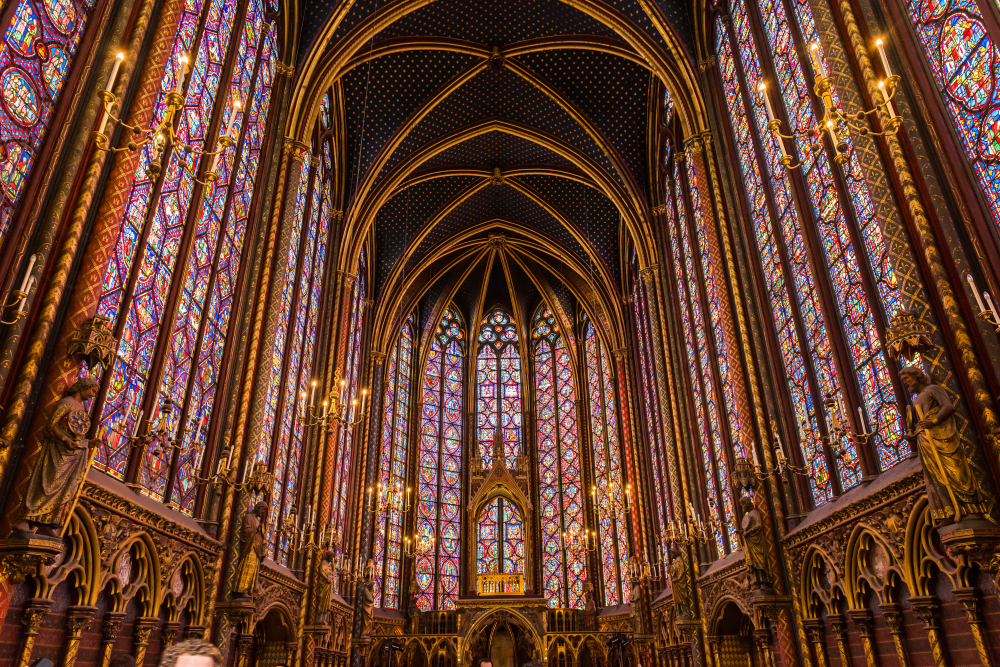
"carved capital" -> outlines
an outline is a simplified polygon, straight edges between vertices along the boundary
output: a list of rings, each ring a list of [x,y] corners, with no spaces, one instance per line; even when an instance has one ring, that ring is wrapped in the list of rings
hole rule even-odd
[[[77,638],[81,635],[82,631],[89,627],[93,614],[98,610],[94,607],[80,606],[73,606],[68,609],[67,624],[67,632],[70,638]]]
[[[830,617],[831,627],[837,637],[841,641],[847,641],[847,622],[845,616],[841,614]]]
[[[253,648],[254,642],[254,638],[253,634],[241,633],[238,638],[237,643],[237,654],[241,657],[245,658],[249,656]]]
[[[940,604],[938,600],[935,596],[910,597],[911,606],[915,614],[924,622],[926,629],[931,630],[940,630]]]
[[[281,76],[291,79],[294,73],[294,67],[285,64],[279,61],[275,67],[275,73],[277,76]]]
[[[288,155],[290,155],[292,160],[299,162],[304,162],[309,149],[309,146],[290,137],[285,138],[284,152]]]
[[[158,619],[153,617],[144,617],[136,620],[134,630],[134,636],[135,646],[145,647],[153,630],[158,623]]]
[[[29,600],[23,612],[22,620],[25,630],[24,632],[25,636],[33,637],[37,635],[42,621],[47,614],[52,605],[52,601],[46,599],[34,598]]]
[[[816,645],[822,645],[825,640],[825,625],[822,619],[805,619],[803,624],[810,642]]]
[[[615,358],[619,360],[623,360],[627,355],[629,350],[629,346],[627,345],[617,349],[612,350],[612,354]]]
[[[898,635],[903,634],[904,624],[902,608],[899,604],[889,603],[880,605],[880,609],[892,635]]]
[[[982,622],[982,608],[978,590],[972,587],[954,589],[955,597],[962,606],[967,616],[967,619],[970,624],[977,624]]]
[[[649,285],[654,284],[655,277],[658,271],[658,265],[654,264],[647,267],[640,269],[640,275],[643,280]]]
[[[102,643],[109,644],[113,644],[121,630],[123,624],[124,612],[107,612],[102,623]]]
[[[168,647],[174,644],[176,641],[180,626],[179,622],[168,622],[164,624],[161,633],[162,643],[163,647]]]
[[[711,56],[698,62],[699,71],[703,72],[715,66],[716,62],[715,56]]]
[[[310,164],[313,168],[317,168],[320,166],[321,162],[319,155],[314,157],[310,158],[309,162]]]
[[[377,351],[371,352],[373,362],[377,364],[383,363],[386,357],[385,353]]]
[[[33,534],[14,533],[9,539],[0,543],[0,575],[6,576],[11,582],[16,584],[23,583],[26,578],[36,576],[43,571],[46,566],[51,565],[62,552],[64,543],[61,539],[44,537]]]
[[[660,205],[656,206],[651,209],[651,213],[655,216],[656,215],[663,215],[666,211],[666,207],[665,203]]]
[[[206,629],[205,626],[199,625],[191,625],[184,628],[184,639],[200,639],[204,638]]]
[[[853,624],[858,630],[862,638],[872,638],[873,634],[873,619],[870,611],[865,609],[861,610],[852,610],[848,612]]]
[[[488,246],[495,250],[502,250],[506,247],[507,239],[505,235],[501,234],[491,234],[488,238]]]
[[[755,630],[754,635],[755,640],[760,649],[766,653],[770,652],[773,643],[773,639],[771,631],[769,627],[766,627]]]

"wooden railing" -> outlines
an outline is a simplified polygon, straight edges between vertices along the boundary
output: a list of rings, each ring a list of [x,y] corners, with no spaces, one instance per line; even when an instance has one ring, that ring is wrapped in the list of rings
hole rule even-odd
[[[478,587],[479,595],[487,596],[496,595],[524,595],[524,575],[521,573],[480,573],[478,576]]]

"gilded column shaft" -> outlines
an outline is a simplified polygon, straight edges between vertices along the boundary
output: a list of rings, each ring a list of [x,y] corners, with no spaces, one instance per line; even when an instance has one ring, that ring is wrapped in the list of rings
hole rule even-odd
[[[38,634],[41,623],[52,605],[52,600],[33,598],[27,602],[22,617],[23,630],[21,648],[18,658],[17,667],[26,667],[30,662],[35,640]]]
[[[67,620],[67,630],[62,662],[62,667],[74,667],[79,649],[82,632],[89,626],[92,616],[97,611],[95,607],[69,607],[69,612]]]
[[[121,630],[124,618],[124,612],[112,612],[110,611],[105,614],[102,624],[102,632],[100,662],[101,667],[108,667],[110,663],[111,655],[118,634]]]
[[[947,667],[948,663],[945,651],[940,623],[940,604],[934,596],[910,597],[911,607],[924,623],[928,638],[934,663],[938,667]]]
[[[987,631],[982,615],[981,601],[979,597],[979,591],[975,588],[954,588],[954,594],[966,613],[968,623],[970,627],[981,663],[983,667],[994,667],[986,639]]]
[[[878,667],[878,657],[873,638],[873,621],[871,613],[866,609],[852,610],[847,613],[860,634],[862,641],[863,650],[868,667]]]
[[[851,667],[852,663],[850,657],[847,641],[848,641],[846,619],[843,615],[838,615],[831,618],[831,624],[837,640],[838,651],[842,667]]]
[[[898,604],[883,604],[880,608],[892,635],[894,647],[901,667],[909,667],[909,658],[906,650],[902,607]]]

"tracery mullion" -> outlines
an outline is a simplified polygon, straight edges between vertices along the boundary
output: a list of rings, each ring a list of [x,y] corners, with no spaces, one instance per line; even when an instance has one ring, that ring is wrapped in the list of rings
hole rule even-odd
[[[781,288],[786,296],[798,346],[797,355],[804,368],[809,394],[804,396],[806,415],[798,415],[797,406],[792,402],[796,423],[799,419],[813,417],[808,424],[823,436],[828,436],[825,420],[821,418],[824,408],[812,356],[808,351],[812,349],[807,338],[805,322],[800,305],[800,296],[791,268],[790,254],[780,229],[780,216],[761,139],[756,129],[754,115],[747,111],[746,117],[755,160],[761,180],[761,188],[769,218],[768,231],[778,257],[783,283]],[[808,440],[823,453],[830,490],[824,490],[815,482],[813,486],[814,497],[818,492],[824,497],[820,503],[816,497],[812,499],[815,506],[831,498],[824,498],[828,492],[833,499],[839,497],[843,492],[832,451],[825,437],[819,440],[817,447],[815,438]],[[745,109],[750,99],[748,86],[744,75],[745,69],[739,49],[731,46],[738,43],[731,20],[721,21],[727,29],[727,34],[736,77],[740,88],[737,92],[741,97]],[[757,240],[752,250],[758,265],[764,266]],[[775,337],[780,339],[779,332],[775,331]],[[777,321],[772,317],[772,328]]]
[[[220,160],[220,164],[224,168],[228,166],[228,177],[224,177],[221,169],[218,184],[222,184],[226,189],[223,210],[211,263],[211,269],[208,283],[205,289],[205,300],[199,304],[199,324],[194,348],[189,361],[200,357],[202,345],[209,320],[205,315],[205,304],[214,293],[218,275],[218,268],[224,245],[223,240],[230,222],[232,201],[236,188],[235,177],[239,175],[250,117],[251,108],[248,104],[246,119],[240,124],[237,141],[231,153],[224,154]],[[243,97],[247,100],[255,100],[253,104],[259,104],[256,93],[260,92],[262,62],[265,55],[264,50],[268,34],[266,29],[261,31],[255,51],[253,69],[250,79],[249,93]],[[191,403],[196,374],[189,373],[184,388],[182,407],[179,416],[180,424],[187,424]],[[183,452],[176,450],[168,473],[168,478],[163,498],[167,503],[171,500],[181,458]],[[193,442],[189,447],[196,447],[199,433],[196,429],[190,436]],[[195,428],[208,428],[208,423]],[[188,436],[184,435],[182,440],[188,440]],[[207,201],[204,208],[209,208]],[[206,465],[203,457],[202,465]]]
[[[690,383],[687,393],[690,401],[695,405],[699,434],[704,441],[702,445],[702,466],[698,466],[700,476],[704,481],[705,495],[707,499],[714,501],[714,515],[719,524],[716,537],[721,539],[719,545],[719,557],[731,551],[730,538],[722,524],[727,518],[727,506],[719,480],[719,471],[714,444],[715,432],[709,402],[714,399],[714,387],[706,386],[706,379],[712,372],[705,369],[705,362],[697,346],[697,328],[699,319],[694,312],[693,300],[700,297],[689,293],[689,286],[698,284],[698,277],[689,275],[686,257],[693,249],[683,246],[690,243],[690,236],[684,236],[684,230],[679,226],[694,216],[689,203],[683,195],[682,184],[676,181],[682,171],[676,162],[671,180],[674,195],[670,200],[675,212],[668,238],[674,252],[676,279],[676,293],[686,345],[682,346],[689,357],[687,362],[692,369],[689,377]],[[703,314],[703,309],[699,307],[698,314]],[[705,332],[706,344],[709,337]]]

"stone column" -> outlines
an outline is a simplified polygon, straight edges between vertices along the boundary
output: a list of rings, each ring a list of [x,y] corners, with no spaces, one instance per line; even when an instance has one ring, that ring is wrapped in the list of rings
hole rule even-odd
[[[158,623],[158,619],[154,617],[142,617],[135,620],[134,634],[133,653],[135,657],[135,663],[137,667],[142,667],[150,635]]]
[[[101,655],[100,667],[108,667],[111,658],[111,654],[117,637],[123,625],[124,612],[109,612],[105,614],[102,624]]]
[[[161,636],[162,638],[161,645],[164,649],[172,645],[176,642],[177,636],[179,629],[180,623],[175,621],[173,622],[166,622],[161,631]]]
[[[934,663],[938,667],[947,667],[948,663],[945,653],[940,623],[940,605],[938,599],[934,596],[910,597],[911,607],[924,623],[928,638]]]
[[[822,619],[804,619],[803,624],[816,657],[818,667],[827,667],[828,663],[825,645],[825,625]]]
[[[52,601],[40,598],[32,598],[27,603],[23,612],[22,621],[24,628],[22,636],[22,644],[17,663],[17,667],[25,667],[29,664],[34,644],[42,621],[52,605]]]
[[[965,611],[981,662],[983,667],[993,667],[993,662],[990,656],[986,640],[988,631],[982,616],[982,607],[979,592],[975,587],[953,589],[955,596]]]
[[[89,625],[93,614],[98,610],[94,607],[82,606],[71,606],[68,610],[66,635],[62,663],[62,667],[74,667],[78,651],[82,633]]]
[[[902,609],[899,604],[889,603],[890,604],[879,605],[892,635],[894,645],[900,665],[900,667],[909,667],[909,661],[905,644],[905,635]]]
[[[837,638],[838,650],[842,667],[851,667],[852,663],[849,656],[847,629],[846,619],[844,615],[835,615],[830,618],[832,628]]]
[[[863,648],[868,667],[878,667],[878,656],[873,639],[873,620],[871,612],[866,609],[850,610],[848,614],[852,622],[859,632],[862,638]]]

